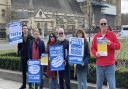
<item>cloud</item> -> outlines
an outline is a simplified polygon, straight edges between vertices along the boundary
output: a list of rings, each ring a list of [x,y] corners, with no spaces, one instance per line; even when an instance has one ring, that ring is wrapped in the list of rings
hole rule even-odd
[[[128,13],[128,0],[121,0],[121,13]]]

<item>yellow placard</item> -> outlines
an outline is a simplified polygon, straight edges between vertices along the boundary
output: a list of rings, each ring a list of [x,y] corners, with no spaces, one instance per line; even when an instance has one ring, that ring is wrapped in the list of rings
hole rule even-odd
[[[102,38],[103,39],[100,38],[98,39],[97,40],[97,51],[100,55],[101,56],[107,56],[108,55],[107,50],[107,40]]]
[[[100,44],[99,42],[98,47],[98,52],[107,52],[107,44]]]
[[[41,65],[48,65],[48,55],[46,54],[42,54],[41,59]]]

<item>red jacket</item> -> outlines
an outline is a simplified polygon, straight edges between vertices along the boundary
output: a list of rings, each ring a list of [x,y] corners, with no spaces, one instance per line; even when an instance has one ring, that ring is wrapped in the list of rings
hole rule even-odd
[[[110,65],[115,64],[115,50],[121,49],[120,48],[120,44],[115,34],[113,34],[115,33],[111,31],[107,31],[106,35],[105,33],[105,38],[106,38],[111,41],[111,44],[106,46],[108,47],[107,48],[108,56],[104,56],[96,57],[97,47],[97,38],[102,37],[102,36],[101,32],[97,33],[94,37],[92,43],[91,51],[92,53],[96,58],[96,64],[100,66],[106,66]]]

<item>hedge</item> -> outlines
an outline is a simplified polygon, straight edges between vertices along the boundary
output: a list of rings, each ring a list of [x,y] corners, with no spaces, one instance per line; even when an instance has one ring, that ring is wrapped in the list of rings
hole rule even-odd
[[[19,57],[9,56],[0,56],[0,68],[5,69],[13,70],[20,71],[21,69],[21,67],[20,64],[21,66],[20,62],[20,58]]]
[[[13,53],[1,54],[0,55],[0,68],[5,69],[20,71],[21,71],[20,57],[18,56],[16,55],[18,54],[11,52]],[[117,71],[116,72],[116,79],[117,79],[116,81],[117,87],[126,88],[128,88],[128,78],[127,80],[128,76],[128,69],[124,67],[118,67]],[[90,58],[90,61],[88,73],[88,82],[96,83],[96,69],[95,60],[94,58]],[[73,76],[74,71],[72,66],[71,71],[71,77],[72,79],[76,79],[76,75],[75,78],[73,77],[74,75]],[[13,54],[15,56],[10,56]]]

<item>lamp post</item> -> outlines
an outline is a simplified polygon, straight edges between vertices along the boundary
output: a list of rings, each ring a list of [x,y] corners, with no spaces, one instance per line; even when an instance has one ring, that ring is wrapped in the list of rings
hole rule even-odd
[[[91,36],[90,38],[91,32],[91,17],[92,19],[91,15],[92,17],[91,12],[91,0],[87,0],[87,14],[88,22],[88,26],[89,38],[89,43],[90,41],[90,40]]]

